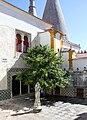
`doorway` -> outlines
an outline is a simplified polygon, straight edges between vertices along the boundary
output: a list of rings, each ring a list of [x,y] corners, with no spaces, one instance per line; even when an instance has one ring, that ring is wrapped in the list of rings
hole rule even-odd
[[[60,89],[61,88],[57,87],[55,89],[55,95],[60,95]]]
[[[16,75],[12,76],[12,95],[15,96],[25,94],[29,93],[28,92],[28,85],[24,85],[23,82],[22,82],[18,80],[16,80]]]
[[[12,76],[12,95],[15,96],[16,96],[20,94],[20,81],[18,80],[16,80],[16,75]]]
[[[77,88],[77,97],[82,98],[84,97],[84,89],[82,88]]]

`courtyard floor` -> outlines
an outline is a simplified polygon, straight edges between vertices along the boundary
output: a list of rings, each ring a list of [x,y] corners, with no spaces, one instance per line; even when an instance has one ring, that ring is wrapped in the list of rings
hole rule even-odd
[[[33,113],[33,107],[34,101],[33,97],[23,96],[21,97],[17,97],[11,100],[8,100],[0,101],[0,120],[87,120],[87,100],[85,99],[69,98],[54,96],[50,96],[46,98],[44,98],[41,100],[42,106],[42,111],[38,113]]]

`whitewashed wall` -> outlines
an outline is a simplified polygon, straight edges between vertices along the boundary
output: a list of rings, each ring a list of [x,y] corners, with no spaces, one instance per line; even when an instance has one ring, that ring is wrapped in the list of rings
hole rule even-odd
[[[77,59],[76,60],[75,55],[71,56],[73,57],[72,63],[73,71],[77,71],[77,68],[79,68],[79,71],[83,71],[85,66],[87,71],[87,58],[81,58]],[[63,70],[65,68],[67,71],[69,68],[69,53],[67,52],[63,52],[62,55],[63,61],[64,59],[64,64],[62,66]]]
[[[69,68],[69,60],[68,62],[69,58],[69,53],[67,52],[63,52],[62,54],[62,58],[64,62],[62,66],[63,70],[65,68],[67,71]]]
[[[71,48],[68,46],[67,46],[63,45],[62,47],[62,51],[67,51]]]
[[[38,38],[39,42],[42,46],[47,45],[50,47],[51,46],[51,42],[50,33],[48,32],[42,32],[44,33],[39,33]]]
[[[80,71],[83,71],[85,66],[87,70],[87,58],[81,58],[79,59],[73,59],[73,70],[76,71],[78,67]]]
[[[1,13],[0,14],[0,25],[3,25],[8,26],[14,29],[21,30],[19,31],[24,31],[28,33],[32,34],[32,41],[37,34],[37,32],[39,32],[44,31],[38,28],[33,25],[30,24],[25,21],[25,22],[19,19],[17,19],[8,15]]]
[[[7,61],[13,58],[14,57],[15,47],[15,38],[14,40],[15,36],[15,32],[14,29],[13,29],[9,27],[4,26],[0,26],[0,52],[1,50],[0,55],[1,61],[6,58],[7,60]],[[8,56],[9,56],[9,57],[8,58]]]
[[[37,35],[31,43],[31,45],[32,47],[36,45],[37,44],[41,44],[42,46],[47,45],[50,47],[51,45],[50,33],[48,32],[41,32],[37,34]]]
[[[31,33],[32,35],[32,40],[36,37],[37,33],[38,32],[42,32],[43,30],[51,28],[52,25],[48,24],[33,16],[24,11],[21,10],[8,4],[3,1],[1,2],[0,3],[0,25],[3,25],[8,26],[14,29],[19,29],[17,30],[28,32],[26,33]]]
[[[0,90],[3,90],[7,89],[7,68],[12,68],[10,67],[17,68],[22,68],[26,66],[26,63],[24,62],[22,58],[19,58],[20,54],[19,52],[16,57],[16,40],[15,42],[16,36],[16,30],[18,30],[22,32],[31,34],[31,41],[33,41],[36,37],[38,32],[41,32],[45,30],[45,29],[49,29],[51,26],[51,25],[44,22],[33,16],[32,16],[25,12],[15,7],[10,5],[3,1],[0,1]]]
[[[58,39],[54,39],[56,42],[56,52],[58,52],[58,48],[60,52],[60,40]]]
[[[18,56],[15,56],[16,51],[15,48],[16,47],[15,42],[15,33],[14,29],[13,29],[9,27],[4,26],[0,26],[0,52],[1,50],[0,55],[0,90],[7,89],[7,69],[12,67],[15,68],[22,68],[26,66],[27,68],[26,63],[22,60],[24,59],[20,57],[20,58],[18,57],[22,54],[20,52]]]
[[[15,36],[15,32],[14,29],[10,28],[11,27],[0,26],[0,91],[2,89],[6,89],[7,87],[7,76],[6,78],[7,71],[6,71],[8,66],[10,66],[8,65],[12,63],[11,62],[14,56],[15,48],[15,38],[14,40]]]

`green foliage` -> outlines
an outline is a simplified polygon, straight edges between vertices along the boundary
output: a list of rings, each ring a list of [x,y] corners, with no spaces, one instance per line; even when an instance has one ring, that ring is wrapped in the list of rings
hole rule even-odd
[[[37,46],[37,44],[35,47],[31,48],[28,49],[28,53],[26,57],[25,55],[25,59],[29,65],[31,69],[32,70],[27,70],[26,68],[26,70],[22,72],[17,75],[17,79],[23,80],[22,81],[26,84],[31,84],[35,85],[37,82],[41,83],[39,84],[45,88],[45,89],[54,88],[57,86],[62,87],[64,87],[69,84],[70,78],[71,77],[67,75],[66,71],[64,71],[59,67],[63,62],[60,54],[58,53],[54,53],[54,50],[49,48],[47,45],[43,46],[43,47],[40,45]]]

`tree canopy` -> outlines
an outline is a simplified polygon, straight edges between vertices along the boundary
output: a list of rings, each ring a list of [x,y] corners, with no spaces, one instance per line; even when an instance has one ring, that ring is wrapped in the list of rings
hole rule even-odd
[[[27,56],[25,56],[25,60],[27,61],[27,64],[29,64],[30,70],[27,69],[22,72],[18,73],[17,78],[18,79],[22,80],[25,84],[30,84],[35,85],[38,81],[42,87],[46,89],[58,87],[64,87],[69,84],[70,78],[70,77],[66,72],[65,70],[62,70],[60,66],[62,65],[63,61],[61,56],[60,53],[54,53],[54,50],[50,48],[46,45],[45,46],[37,45],[32,48],[29,48],[28,51]]]

